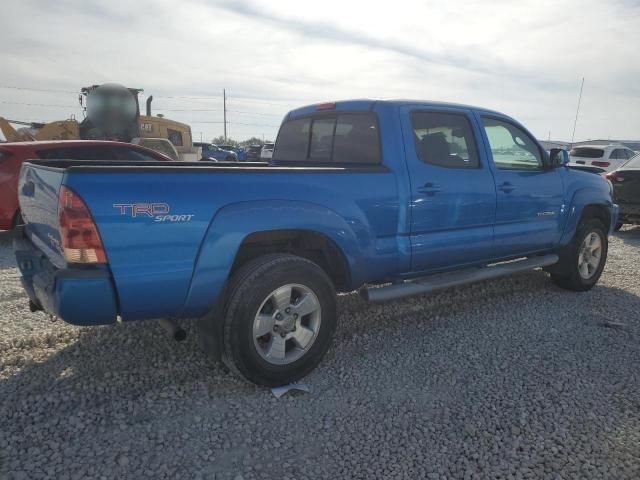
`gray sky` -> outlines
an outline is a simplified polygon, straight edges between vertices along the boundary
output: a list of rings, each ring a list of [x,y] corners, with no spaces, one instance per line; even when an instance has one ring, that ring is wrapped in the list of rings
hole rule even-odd
[[[154,112],[191,124],[195,140],[222,134],[222,91],[228,89],[228,135],[239,140],[252,135],[274,138],[283,114],[296,106],[329,100],[366,97],[431,99],[474,104],[505,112],[522,121],[537,137],[570,140],[581,78],[587,77],[575,138],[640,138],[640,0],[489,0],[363,2],[350,0],[311,2],[280,0],[276,2],[184,0],[180,1],[4,0],[0,20],[0,86],[30,89],[0,88],[0,115],[13,119],[46,121],[83,115],[76,101],[81,86],[112,81],[143,89],[154,96]]]

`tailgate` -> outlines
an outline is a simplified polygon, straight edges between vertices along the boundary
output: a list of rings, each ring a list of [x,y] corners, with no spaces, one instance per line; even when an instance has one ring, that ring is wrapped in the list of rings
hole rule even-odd
[[[26,226],[26,233],[28,237],[36,246],[40,248],[54,265],[61,269],[65,266],[58,223],[58,194],[65,174],[64,169],[24,163],[21,172],[18,190],[20,207]]]

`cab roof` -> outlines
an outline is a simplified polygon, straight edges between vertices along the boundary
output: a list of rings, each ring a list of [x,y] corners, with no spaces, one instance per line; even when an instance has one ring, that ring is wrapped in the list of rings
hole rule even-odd
[[[319,111],[361,110],[364,111],[372,110],[376,104],[385,104],[394,105],[398,107],[407,106],[414,106],[450,108],[459,108],[493,114],[508,117],[508,116],[496,111],[480,107],[463,104],[448,102],[405,99],[354,99],[352,100],[345,100],[326,102],[304,106],[290,111],[286,118],[312,114]]]

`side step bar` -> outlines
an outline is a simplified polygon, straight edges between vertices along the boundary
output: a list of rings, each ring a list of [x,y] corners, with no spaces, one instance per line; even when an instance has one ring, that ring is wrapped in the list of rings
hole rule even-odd
[[[493,264],[485,267],[473,268],[437,274],[412,280],[377,288],[362,287],[360,294],[367,302],[380,303],[406,297],[424,294],[451,287],[492,279],[541,267],[549,266],[558,262],[559,258],[555,253],[546,255],[531,257],[505,263]]]

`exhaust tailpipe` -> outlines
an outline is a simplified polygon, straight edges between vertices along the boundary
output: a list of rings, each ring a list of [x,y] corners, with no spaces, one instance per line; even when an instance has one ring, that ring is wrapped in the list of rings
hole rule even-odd
[[[146,103],[146,114],[147,116],[151,116],[151,103],[153,99],[153,95],[151,95],[147,98]]]
[[[166,318],[164,318],[159,320],[159,324],[164,328],[168,335],[176,341],[180,342],[185,340],[187,335],[185,330],[178,325],[175,320]]]

